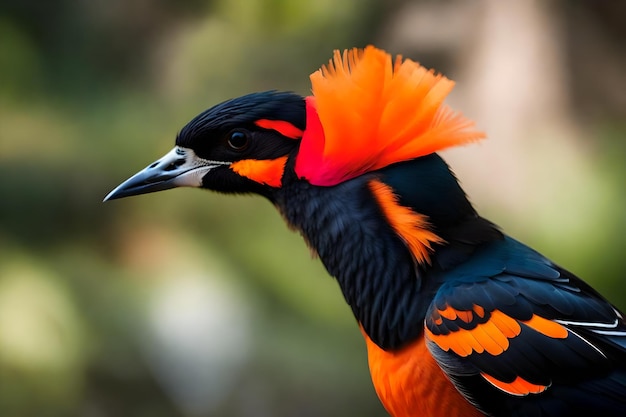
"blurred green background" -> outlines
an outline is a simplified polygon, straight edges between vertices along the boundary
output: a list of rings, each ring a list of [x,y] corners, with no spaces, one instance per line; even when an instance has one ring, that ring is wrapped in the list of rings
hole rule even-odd
[[[372,43],[436,68],[459,82],[449,102],[476,120],[491,138],[482,144],[445,153],[480,211],[517,238],[527,242],[594,285],[622,309],[626,307],[626,289],[622,286],[626,241],[625,192],[626,74],[624,2],[404,1],[183,0],[114,0],[70,1],[1,0],[0,5],[0,417],[86,416],[385,416],[370,383],[363,341],[336,285],[269,204],[257,197],[229,197],[191,190],[176,190],[101,204],[101,200],[114,186],[170,149],[177,131],[195,114],[219,101],[253,91],[278,89],[309,93],[308,75],[329,59],[333,50]]]

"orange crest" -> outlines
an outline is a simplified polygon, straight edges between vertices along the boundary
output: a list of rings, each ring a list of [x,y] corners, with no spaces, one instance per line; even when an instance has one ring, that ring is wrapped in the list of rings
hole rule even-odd
[[[333,60],[310,76],[312,84],[313,97],[307,98],[307,128],[304,134],[295,167],[298,175],[315,185],[331,186],[370,171],[382,168],[393,163],[408,160],[435,152],[445,148],[478,140],[484,137],[483,133],[473,129],[474,123],[442,103],[453,87],[454,82],[425,68],[414,61],[397,56],[393,63],[389,54],[372,46],[362,49],[345,50],[342,54],[335,50]]]

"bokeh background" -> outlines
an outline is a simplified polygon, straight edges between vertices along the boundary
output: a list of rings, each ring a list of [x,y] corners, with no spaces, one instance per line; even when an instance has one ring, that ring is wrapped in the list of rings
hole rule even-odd
[[[122,180],[170,150],[177,130],[198,112],[225,99],[253,91],[280,89],[309,93],[308,75],[329,59],[333,49],[373,44],[436,68],[459,83],[448,102],[474,119],[490,136],[484,143],[444,153],[480,211],[508,231],[586,279],[622,308],[626,308],[624,281],[626,236],[626,55],[626,3],[614,1],[522,1],[231,0],[56,0],[0,0],[0,415],[5,417],[108,416],[194,417],[207,416],[385,416],[370,384],[363,341],[336,285],[269,204],[257,197],[228,197],[195,190],[175,190],[102,204],[101,199]]]

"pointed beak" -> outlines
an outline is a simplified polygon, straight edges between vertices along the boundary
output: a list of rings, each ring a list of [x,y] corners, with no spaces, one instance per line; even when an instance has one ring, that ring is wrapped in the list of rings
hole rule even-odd
[[[103,201],[107,201],[137,195],[161,191],[178,187],[200,187],[205,174],[216,167],[230,164],[229,162],[213,161],[200,158],[190,149],[177,146],[163,157],[145,168],[125,181],[108,194]]]

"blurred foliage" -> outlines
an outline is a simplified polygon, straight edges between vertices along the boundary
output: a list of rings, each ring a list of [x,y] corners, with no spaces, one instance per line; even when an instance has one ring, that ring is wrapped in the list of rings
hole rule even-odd
[[[0,416],[303,416],[384,415],[370,384],[362,339],[336,285],[296,235],[287,230],[274,208],[259,198],[227,197],[180,189],[102,205],[101,199],[114,185],[170,148],[175,132],[194,114],[221,100],[255,90],[282,89],[308,93],[308,74],[328,60],[331,50],[370,43],[392,9],[374,0],[297,2],[288,0],[72,1],[4,0],[0,6],[0,393]],[[593,282],[623,308],[626,304],[620,276],[626,265],[621,253],[625,242],[623,136],[626,127],[604,122],[597,135],[605,141],[596,162],[598,178],[588,184],[603,184],[603,189],[581,189],[592,198],[602,198],[606,226],[587,241],[559,248],[558,230],[545,231],[549,237],[520,226],[520,233]]]

